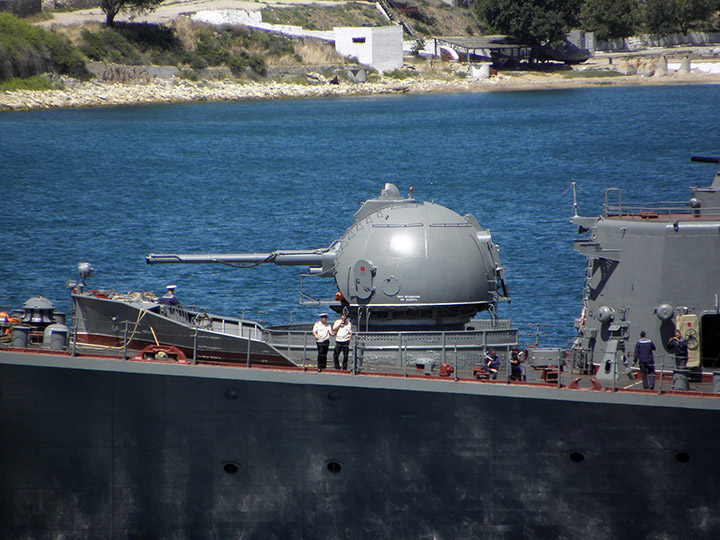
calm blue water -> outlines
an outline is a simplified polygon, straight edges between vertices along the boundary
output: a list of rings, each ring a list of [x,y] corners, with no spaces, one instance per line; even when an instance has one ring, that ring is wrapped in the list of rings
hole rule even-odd
[[[269,324],[313,318],[317,309],[298,307],[298,269],[266,265],[245,271],[213,265],[145,265],[144,256],[150,252],[240,252],[327,246],[344,232],[361,201],[379,194],[384,182],[395,182],[404,194],[413,185],[416,199],[436,201],[459,212],[473,214],[499,244],[513,302],[499,306],[500,316],[513,318],[524,342],[534,339],[535,323],[541,323],[541,344],[562,344],[573,337],[573,319],[579,315],[585,259],[571,249],[575,231],[567,219],[572,213],[571,182],[577,182],[581,215],[598,214],[606,187],[621,187],[624,200],[687,200],[690,185],[709,185],[714,167],[689,163],[690,154],[720,155],[720,85],[640,88],[603,88],[582,90],[149,106],[80,110],[0,113],[0,219],[3,225],[0,246],[0,308],[20,307],[26,299],[39,293],[55,301],[60,311],[69,311],[65,280],[75,278],[77,261],[90,260],[97,270],[88,284],[93,287],[163,292],[165,283],[177,283],[180,300],[219,313],[248,316]],[[333,280],[316,279],[314,289],[326,296],[334,295]]]

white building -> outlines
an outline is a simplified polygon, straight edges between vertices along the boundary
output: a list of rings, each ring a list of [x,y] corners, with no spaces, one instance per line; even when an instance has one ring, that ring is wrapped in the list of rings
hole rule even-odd
[[[382,27],[334,27],[335,43],[336,51],[343,56],[356,58],[358,63],[370,66],[378,71],[385,72],[401,68],[403,64],[403,28],[397,25]]]
[[[216,25],[233,24],[240,24],[253,28],[281,34],[292,37],[306,37],[335,42],[336,51],[343,56],[355,57],[359,63],[373,68],[381,72],[386,72],[401,68],[403,64],[403,28],[398,25],[379,27],[338,27],[330,31],[319,31],[307,30],[297,26],[279,25],[263,23],[260,11],[231,10],[208,10],[195,12],[192,19]]]

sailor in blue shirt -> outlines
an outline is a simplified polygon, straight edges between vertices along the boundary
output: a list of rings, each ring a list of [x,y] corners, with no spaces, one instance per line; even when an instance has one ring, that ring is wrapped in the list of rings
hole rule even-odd
[[[496,379],[499,369],[500,365],[500,361],[496,353],[495,349],[490,349],[486,354],[483,362],[482,369],[483,372],[490,374],[492,379]]]
[[[641,374],[644,389],[654,389],[655,379],[654,374],[655,372],[653,352],[656,348],[653,342],[647,337],[645,332],[641,330],[640,338],[636,344],[635,351],[635,359],[633,364],[638,363]]]
[[[174,306],[175,305],[179,305],[180,303],[174,294],[177,285],[167,285],[167,291],[158,301],[158,303],[166,305]]]

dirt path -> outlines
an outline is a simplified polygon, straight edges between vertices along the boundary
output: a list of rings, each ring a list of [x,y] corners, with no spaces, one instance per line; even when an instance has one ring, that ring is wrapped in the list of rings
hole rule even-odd
[[[253,11],[262,9],[269,6],[276,7],[288,7],[306,4],[323,5],[339,5],[347,3],[341,0],[336,1],[328,0],[311,1],[307,0],[272,0],[254,1],[232,0],[177,0],[163,3],[154,11],[145,15],[134,15],[130,13],[121,13],[115,18],[119,22],[133,21],[138,22],[167,23],[172,21],[180,15],[192,13],[203,10],[240,10]],[[105,23],[105,15],[99,7],[71,12],[54,12],[51,19],[38,23],[38,26],[49,27],[56,25],[68,26],[95,22],[100,23]]]

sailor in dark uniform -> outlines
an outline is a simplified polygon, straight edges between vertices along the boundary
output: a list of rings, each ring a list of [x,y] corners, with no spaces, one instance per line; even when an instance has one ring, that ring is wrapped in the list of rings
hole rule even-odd
[[[158,301],[158,303],[171,306],[179,305],[180,303],[174,294],[177,285],[167,285],[167,291]]]
[[[636,344],[635,351],[635,359],[633,364],[639,364],[644,389],[654,389],[655,379],[654,374],[655,372],[653,352],[656,348],[654,344],[650,339],[646,337],[646,333],[643,330],[640,334],[640,338]]]
[[[500,361],[496,353],[495,349],[490,349],[485,355],[482,367],[482,372],[490,374],[492,379],[497,379],[497,374],[499,370],[500,365]]]
[[[512,349],[511,352],[510,362],[511,368],[511,375],[509,379],[519,381],[523,380],[522,365],[522,360],[517,349]]]
[[[686,369],[688,358],[688,340],[682,337],[680,330],[676,330],[674,336],[669,341],[668,348],[675,353],[676,369]]]

